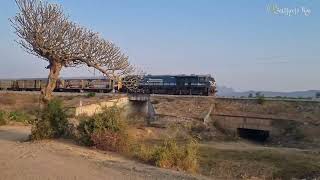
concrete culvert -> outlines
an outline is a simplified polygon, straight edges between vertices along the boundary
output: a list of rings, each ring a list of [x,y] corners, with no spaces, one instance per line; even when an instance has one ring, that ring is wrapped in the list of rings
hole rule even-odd
[[[239,137],[243,137],[242,138],[258,142],[265,142],[269,137],[269,131],[253,129],[239,128],[237,129]]]

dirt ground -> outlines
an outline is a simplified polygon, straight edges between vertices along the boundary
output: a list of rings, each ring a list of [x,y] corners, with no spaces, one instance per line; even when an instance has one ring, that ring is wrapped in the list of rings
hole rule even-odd
[[[39,92],[10,92],[0,91],[0,101],[1,109],[7,110],[5,109],[11,110],[12,108],[21,109],[28,107],[28,109],[36,108],[39,107],[40,96]],[[79,106],[80,102],[80,100],[82,105],[87,105],[91,104],[105,101],[118,98],[123,96],[120,94],[98,94],[98,93],[93,97],[87,97],[88,93],[54,93],[54,97],[63,100],[65,107],[70,108],[74,107]]]
[[[319,152],[314,152],[291,148],[278,148],[265,146],[245,141],[215,142],[200,143],[200,153],[201,173],[208,177],[190,175],[175,171],[157,168],[129,160],[115,153],[101,151],[76,145],[71,141],[62,139],[37,142],[31,142],[27,141],[30,131],[30,127],[26,126],[11,125],[11,126],[0,126],[0,180],[51,179],[67,180],[96,179],[271,179],[275,175],[286,179],[289,177],[320,177]]]
[[[208,112],[210,108],[214,102],[214,98],[210,97],[178,97],[180,98],[175,97],[167,96],[169,97],[161,96],[155,96],[151,98],[151,102],[153,105],[155,109],[157,114],[181,117],[185,117],[199,119],[203,118]]]
[[[26,141],[30,132],[30,127],[22,126],[2,126],[0,129],[0,180],[23,180],[46,179],[73,180],[88,179],[92,180],[105,179],[207,179],[201,176],[196,177],[177,172],[158,168],[142,164],[123,158],[116,154],[108,152],[101,152],[96,150],[78,146],[71,142],[66,140],[56,140],[36,142],[33,143]]]

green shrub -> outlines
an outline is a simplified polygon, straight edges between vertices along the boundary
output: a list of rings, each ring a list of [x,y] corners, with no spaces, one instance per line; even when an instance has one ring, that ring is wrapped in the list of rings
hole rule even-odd
[[[96,93],[94,92],[90,92],[86,95],[88,99],[89,98],[97,96],[96,95]]]
[[[62,105],[62,101],[57,99],[55,99],[51,101],[40,111],[40,117],[36,120],[35,121],[33,125],[31,135],[31,139],[36,140],[52,138],[57,138],[67,134],[67,131],[69,126],[66,112],[64,110]]]
[[[258,96],[257,97],[257,102],[258,104],[263,105],[265,102],[265,97],[262,95]]]
[[[112,151],[121,152],[127,151],[130,145],[129,136],[127,132],[127,125],[122,115],[122,109],[115,106],[111,107],[105,108],[101,113],[97,114],[92,117],[88,117],[81,120],[79,126],[78,125],[79,141],[81,143],[90,146],[95,146],[100,149]]]
[[[297,141],[302,140],[306,137],[298,123],[291,122],[282,130],[284,130],[283,133],[284,136],[291,137],[295,140]]]
[[[86,117],[89,119],[84,118],[79,120],[81,121],[80,122],[77,128],[78,134],[78,140],[81,144],[89,146],[93,146],[93,141],[91,140],[91,136],[94,132],[97,125],[96,124],[95,119],[91,117]]]
[[[10,122],[17,122],[26,124],[30,124],[31,121],[32,123],[32,119],[29,114],[26,113],[21,111],[14,111],[10,112],[0,111],[0,125],[4,125]]]
[[[6,125],[7,123],[7,117],[6,119],[7,113],[4,111],[0,111],[0,127],[2,125]]]
[[[8,117],[10,121],[19,122],[27,124],[29,124],[30,120],[31,122],[30,118],[31,119],[29,115],[21,111],[14,111],[9,113],[9,117]]]

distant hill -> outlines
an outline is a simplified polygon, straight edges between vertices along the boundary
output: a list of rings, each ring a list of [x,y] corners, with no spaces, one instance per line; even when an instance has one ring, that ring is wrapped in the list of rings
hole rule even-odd
[[[311,97],[313,98],[317,92],[320,92],[320,90],[313,90],[301,91],[283,92],[265,91],[250,91],[238,92],[231,88],[223,86],[218,86],[217,88],[218,92],[217,94],[218,96],[233,97],[248,97],[250,93],[251,94],[254,96],[255,96],[256,92],[260,92],[266,97],[275,97],[279,96],[283,97],[300,98],[298,97],[307,98]]]

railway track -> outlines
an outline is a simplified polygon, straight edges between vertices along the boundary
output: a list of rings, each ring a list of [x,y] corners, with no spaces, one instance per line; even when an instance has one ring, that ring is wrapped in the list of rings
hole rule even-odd
[[[213,98],[223,100],[247,100],[252,101],[257,99],[255,98],[246,98],[226,97],[207,96],[193,95],[175,95],[157,94],[152,94],[149,96],[154,97],[163,97],[182,98],[198,98],[211,99]],[[295,102],[309,102],[320,103],[320,99],[283,99],[267,97],[264,99],[267,101],[276,101]],[[89,92],[54,92],[53,94],[57,96],[74,96],[85,95]],[[6,91],[2,90],[4,91],[0,91],[0,94],[10,93],[23,94],[40,94],[40,91]],[[109,93],[95,93],[97,97],[98,96],[108,96],[121,95],[125,95],[125,93],[115,93],[111,92]]]
[[[82,93],[78,92],[53,92],[53,95],[58,96],[73,96],[86,95],[89,93],[87,92],[80,92]],[[0,91],[0,94],[12,93],[17,94],[25,94],[36,95],[40,95],[40,91]],[[97,97],[98,96],[108,96],[121,95],[123,94],[117,93],[95,93]]]

